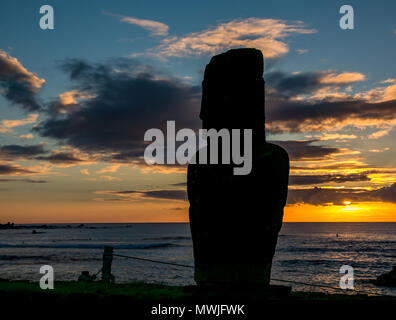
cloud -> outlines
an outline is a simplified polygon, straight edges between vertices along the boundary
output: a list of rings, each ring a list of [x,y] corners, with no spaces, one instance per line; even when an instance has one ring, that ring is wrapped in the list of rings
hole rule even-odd
[[[183,182],[182,182],[171,184],[170,186],[184,187],[187,186],[187,181]]]
[[[78,107],[78,102],[83,99],[89,99],[93,98],[93,96],[85,92],[80,91],[76,89],[64,92],[58,95],[58,99],[50,102],[48,106],[47,107],[48,111],[53,114],[62,114],[66,113],[74,108]]]
[[[306,49],[296,49],[297,54],[301,55],[306,53],[310,51]]]
[[[355,174],[338,174],[316,175],[291,175],[289,179],[289,185],[311,185],[327,183],[333,182],[334,183],[356,182],[367,181],[371,181],[367,173],[359,173]]]
[[[44,154],[47,152],[44,148],[42,144],[38,144],[40,145],[29,145],[25,146],[19,145],[6,145],[0,146],[0,158],[4,160],[13,161],[19,159],[34,159],[39,155]]]
[[[367,91],[356,93],[354,97],[357,99],[363,99],[372,102],[382,102],[394,100],[396,99],[396,84],[395,79],[387,79],[381,82],[381,83],[386,85],[384,86],[376,87]]]
[[[168,35],[169,30],[169,26],[163,23],[151,20],[143,19],[139,19],[134,17],[128,16],[124,16],[116,14],[114,14],[104,11],[101,13],[111,16],[117,17],[122,22],[139,26],[149,31],[151,36],[164,36]]]
[[[338,205],[344,205],[344,201],[349,201],[353,203],[364,202],[387,202],[396,203],[396,182],[390,186],[372,190],[339,188],[335,189],[327,188],[318,188],[318,187],[306,189],[290,189],[288,195],[288,204],[298,204],[327,205],[331,204]]]
[[[100,176],[101,179],[109,181],[121,181],[123,180],[117,177],[111,176],[105,175],[107,176]]]
[[[84,157],[76,150],[69,150],[65,149],[67,150],[56,150],[51,153],[47,155],[35,157],[37,158],[34,159],[39,160],[43,160],[48,161],[53,164],[58,166],[65,167],[73,166],[79,164],[88,164],[93,163],[96,161],[95,160]]]
[[[168,200],[187,201],[187,194],[186,190],[168,189],[156,189],[158,190],[139,191],[135,190],[117,191],[97,191],[94,193],[105,195],[109,195],[116,196],[124,198],[138,199],[161,200]]]
[[[163,39],[160,45],[152,50],[151,53],[161,56],[170,57],[178,57],[193,56],[205,54],[209,54],[213,55],[232,48],[249,47],[260,49],[262,51],[265,58],[274,58],[279,57],[285,54],[289,51],[288,45],[283,40],[293,34],[309,34],[317,32],[313,29],[307,29],[305,25],[300,21],[292,23],[283,20],[273,19],[255,18],[251,18],[234,20],[227,22],[220,23],[205,30],[191,33],[180,37],[174,36]]]
[[[117,172],[121,165],[119,164],[113,164],[111,165],[101,169],[95,173],[101,174],[104,173],[113,173]]]
[[[370,127],[380,129],[380,133],[375,134],[369,138],[377,138],[386,134],[396,125],[396,84],[394,99],[390,99],[392,95],[388,92],[387,99],[364,92],[359,94],[352,94],[350,84],[365,79],[363,74],[356,72],[338,72],[330,70],[324,71],[287,74],[280,72],[270,72],[265,76],[267,87],[267,128],[269,132],[274,133],[286,132],[290,133],[323,131],[338,131],[348,126],[360,129],[365,129]],[[384,92],[394,85],[390,84]]]
[[[67,145],[87,155],[86,160],[105,161],[116,165],[127,163],[148,172],[174,173],[185,172],[185,168],[166,166],[147,166],[142,158],[143,152],[146,145],[143,140],[146,129],[159,128],[166,132],[166,120],[175,120],[178,128],[191,128],[195,130],[201,126],[198,117],[201,94],[201,88],[186,83],[182,80],[160,72],[134,59],[114,59],[105,64],[88,63],[81,60],[68,60],[62,65],[62,69],[69,74],[73,87],[69,94],[55,100],[60,106],[60,110],[67,108],[67,112],[49,112],[47,118],[32,129],[42,136],[55,139],[59,144]],[[346,88],[349,84],[364,78],[361,73],[328,71],[287,74],[280,72],[267,73],[267,128],[270,133],[323,131],[322,135],[307,141],[274,141],[287,149],[293,161],[337,160],[338,155],[348,155],[352,152],[345,149],[320,145],[318,141],[354,139],[355,135],[342,134],[331,132],[352,124],[360,129],[371,125],[385,131],[396,119],[395,101],[373,103],[351,97],[346,100],[295,100],[298,95],[309,95],[329,86],[335,88]],[[69,157],[69,163],[82,164],[80,156],[75,159]],[[42,156],[40,160],[56,161],[56,157]],[[83,93],[85,98],[76,98],[76,92]],[[68,104],[73,104],[73,108],[68,108]]]
[[[388,151],[391,149],[388,147],[386,147],[382,149],[373,149],[367,150],[370,152],[377,153],[386,152],[384,151]]]
[[[133,59],[119,59],[105,64],[89,64],[80,60],[68,60],[63,66],[63,70],[69,73],[71,79],[78,89],[93,97],[79,101],[77,105],[66,113],[51,113],[47,119],[36,126],[33,130],[44,137],[53,138],[66,145],[71,146],[85,152],[99,154],[104,161],[113,161],[119,163],[138,159],[142,156],[146,144],[143,140],[145,131],[151,128],[159,128],[166,132],[166,120],[174,120],[179,128],[198,128],[200,124],[198,118],[200,103],[200,87],[188,85],[181,80],[154,71],[149,67],[141,64]]]
[[[358,72],[339,72],[332,70],[326,70],[328,71],[305,72],[297,72],[289,74],[279,71],[275,71],[267,73],[265,75],[266,84],[278,95],[289,99],[293,98],[294,100],[299,95],[310,95],[303,98],[316,97],[318,92],[323,94],[324,90],[329,92],[333,89],[345,88],[349,84],[365,80],[365,75]],[[322,96],[321,98],[326,98],[326,96]]]
[[[84,154],[76,149],[73,149],[69,147],[62,147],[61,150],[54,150],[50,153],[44,148],[43,144],[38,144],[36,145],[6,145],[0,146],[0,159],[7,161],[26,160],[30,160],[47,161],[57,166],[63,167],[67,167],[79,164],[91,164],[96,162],[95,155]]]
[[[29,114],[26,118],[22,119],[10,120],[5,119],[0,122],[0,133],[6,133],[13,132],[13,128],[26,125],[31,124],[36,122],[39,115],[37,114]]]
[[[330,72],[321,78],[320,82],[326,84],[347,84],[355,82],[360,82],[366,80],[366,78],[364,74],[357,72],[343,72],[339,74],[338,74],[334,72]]]
[[[278,100],[274,99],[269,99],[271,102],[267,112],[268,116],[268,130],[273,133],[292,132],[333,131],[340,130],[348,126],[352,126],[361,129],[369,127],[386,128],[393,127],[396,123],[396,100],[377,103],[371,103],[364,101],[355,100],[333,101],[322,101],[313,103],[309,102],[286,100],[282,98]]]
[[[290,175],[289,180],[289,185],[305,185],[320,184],[332,182],[336,183],[355,182],[366,181],[370,181],[369,174],[376,173],[373,171],[360,173],[352,174],[326,174],[318,175],[320,174],[300,175],[294,174]],[[169,186],[182,187],[187,186],[187,182],[178,183],[172,184]]]
[[[389,132],[393,129],[391,128],[387,128],[389,129],[380,130],[373,133],[368,136],[369,139],[378,139],[384,136],[389,134]]]
[[[372,190],[372,195],[376,198],[377,198],[385,202],[389,202],[396,203],[396,182],[389,187],[383,187],[377,190],[373,191]]]
[[[20,135],[19,138],[22,139],[31,139],[35,137],[30,133],[28,134]]]
[[[290,140],[286,141],[267,141],[275,144],[285,148],[288,153],[290,158],[294,161],[309,160],[322,160],[331,158],[331,156],[338,154],[342,154],[343,150],[339,148],[313,145],[311,144],[317,141],[315,140],[299,141]]]
[[[0,175],[18,175],[31,174],[36,172],[26,169],[18,165],[6,164],[0,164]]]
[[[329,133],[324,133],[324,134],[320,136],[314,136],[321,141],[334,140],[344,140],[357,139],[357,136],[352,134],[341,134],[335,133],[331,134]]]
[[[8,179],[0,178],[0,182],[20,182],[31,183],[36,184],[47,183],[50,181],[44,180],[26,179]]]
[[[321,188],[317,187],[311,188],[295,188],[289,189],[287,202],[289,205],[294,204],[331,205],[344,205],[344,201],[351,201],[352,203],[361,202],[391,202],[396,203],[396,182],[390,186],[372,190],[356,188]],[[114,199],[134,201],[132,200],[163,200],[186,201],[187,197],[186,190],[168,189],[152,190],[142,191],[136,190],[114,191],[110,190],[96,191],[95,194],[110,196],[113,198],[105,198],[97,199],[104,201]]]
[[[28,111],[36,111],[41,109],[40,105],[37,101],[37,96],[38,90],[42,87],[46,80],[39,78],[36,74],[29,71],[19,62],[17,58],[12,57],[4,51],[0,50],[0,88],[4,88],[4,96],[11,102],[18,105],[22,108]]]

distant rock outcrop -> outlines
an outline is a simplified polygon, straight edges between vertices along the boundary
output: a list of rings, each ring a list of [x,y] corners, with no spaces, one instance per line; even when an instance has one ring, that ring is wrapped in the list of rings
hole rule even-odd
[[[5,224],[0,224],[0,229],[13,229],[14,227],[14,223],[11,223],[9,222]]]
[[[379,286],[396,287],[396,266],[393,266],[393,269],[389,272],[378,276],[374,283]]]

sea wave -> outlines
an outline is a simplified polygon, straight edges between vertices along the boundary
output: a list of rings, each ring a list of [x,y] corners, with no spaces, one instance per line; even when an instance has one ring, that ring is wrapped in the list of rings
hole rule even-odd
[[[155,241],[162,240],[189,240],[193,239],[191,237],[179,236],[164,236],[162,237],[158,237],[144,238],[141,240],[157,240]]]
[[[339,253],[354,252],[377,253],[384,254],[388,253],[392,254],[396,247],[396,243],[391,241],[382,241],[384,242],[358,243],[359,242],[351,243],[330,243],[319,245],[312,246],[306,245],[295,246],[289,245],[284,247],[280,246],[277,249],[278,252],[306,253]]]
[[[146,244],[148,243],[126,244],[71,244],[67,243],[47,244],[10,244],[0,243],[0,248],[33,248],[56,249],[102,249],[106,246],[111,246],[115,249],[151,249],[171,247],[181,246],[180,245],[169,243],[163,242],[165,243],[152,243]]]

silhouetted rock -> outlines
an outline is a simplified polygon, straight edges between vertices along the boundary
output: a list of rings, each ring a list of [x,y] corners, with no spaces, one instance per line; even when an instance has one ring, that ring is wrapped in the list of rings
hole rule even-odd
[[[203,85],[202,103],[200,116],[204,129],[253,129],[253,161],[251,173],[247,175],[233,175],[234,165],[218,165],[190,164],[188,168],[188,196],[190,203],[190,221],[193,243],[195,263],[195,279],[198,285],[216,284],[232,285],[267,285],[270,280],[271,265],[283,217],[283,209],[286,202],[289,168],[289,161],[287,153],[281,147],[265,142],[265,111],[263,69],[263,57],[261,51],[254,49],[236,49],[213,57],[206,67]]]
[[[15,228],[14,223],[7,222],[6,224],[0,224],[0,229],[13,229]]]
[[[96,275],[90,275],[89,271],[82,271],[82,272],[78,279],[79,282],[91,282],[96,280]]]
[[[379,286],[396,287],[396,266],[394,266],[392,270],[389,272],[381,275],[376,278],[375,284]]]

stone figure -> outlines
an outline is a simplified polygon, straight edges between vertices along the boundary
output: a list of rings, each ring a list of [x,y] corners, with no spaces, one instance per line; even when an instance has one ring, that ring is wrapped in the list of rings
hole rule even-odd
[[[261,51],[254,49],[234,49],[213,57],[205,69],[200,117],[204,129],[252,129],[252,171],[246,175],[233,175],[234,164],[189,164],[187,186],[190,207],[189,211],[195,263],[195,280],[198,285],[253,285],[264,286],[269,284],[272,261],[277,241],[278,234],[282,226],[283,210],[286,202],[289,171],[289,160],[286,151],[279,146],[266,142],[265,133],[265,98],[263,74],[263,57]]]

